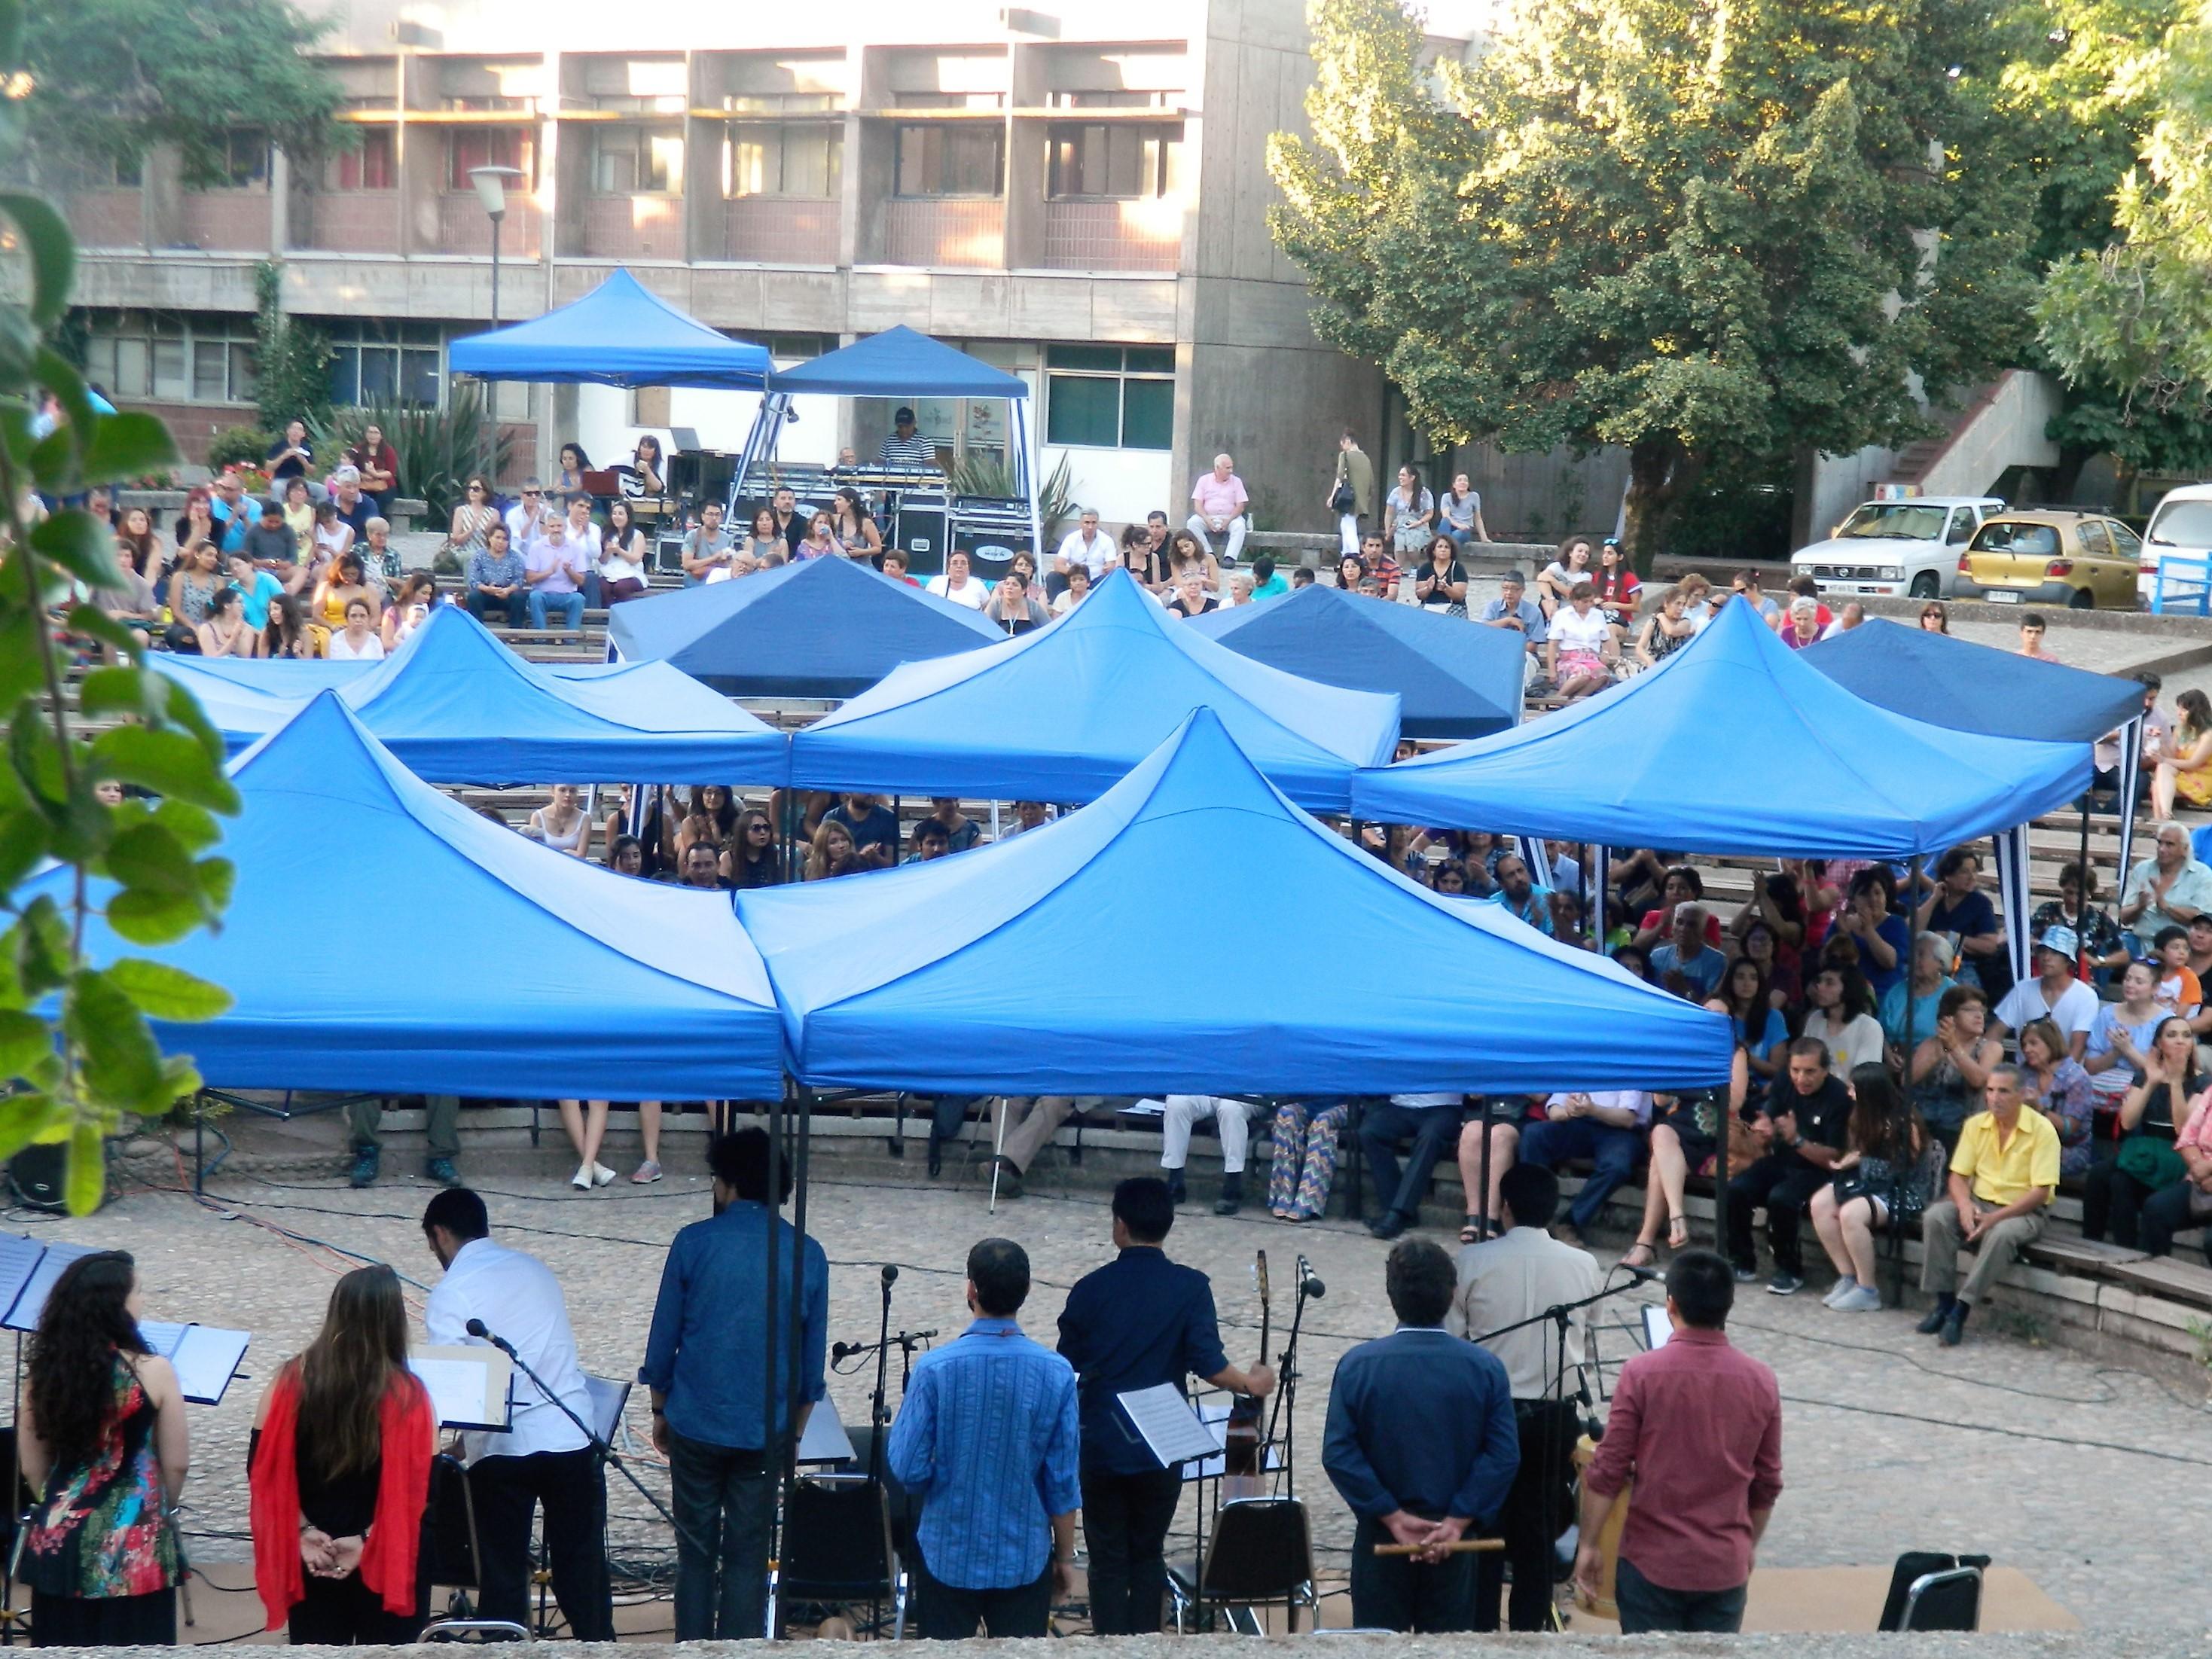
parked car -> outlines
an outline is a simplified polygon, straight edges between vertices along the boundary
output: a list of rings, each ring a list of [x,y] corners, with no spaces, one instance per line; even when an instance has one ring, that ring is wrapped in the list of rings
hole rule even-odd
[[[2146,605],[2153,596],[2159,565],[2168,557],[2195,562],[2212,560],[2212,483],[2179,486],[2162,497],[2150,516],[2144,538],[2145,547],[2140,574],[2140,592]],[[2199,579],[2193,572],[2189,579],[2191,592]]]
[[[1957,562],[1954,597],[2008,603],[2035,603],[2081,609],[2100,607],[2125,610],[2137,609],[2142,541],[2125,524],[2101,514],[2060,510],[2007,512],[1987,520],[1975,532]]]
[[[1792,556],[1792,574],[1812,576],[1822,595],[1951,598],[1957,568],[1956,554],[1983,521],[2005,507],[2001,497],[1929,497],[1865,502],[1854,509],[1826,540],[1809,545]]]

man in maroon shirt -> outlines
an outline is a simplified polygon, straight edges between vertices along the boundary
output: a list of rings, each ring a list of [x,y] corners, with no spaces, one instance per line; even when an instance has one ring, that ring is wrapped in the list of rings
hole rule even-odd
[[[1740,1631],[1755,1549],[1782,1489],[1779,1389],[1771,1369],[1732,1348],[1723,1333],[1735,1289],[1730,1266],[1716,1253],[1692,1249],[1675,1257],[1666,1276],[1667,1313],[1674,1329],[1664,1346],[1631,1359],[1621,1371],[1603,1438],[1584,1479],[1575,1582],[1584,1600],[1595,1598],[1602,1565],[1597,1540],[1625,1483],[1635,1480],[1616,1565],[1615,1596],[1622,1632]]]

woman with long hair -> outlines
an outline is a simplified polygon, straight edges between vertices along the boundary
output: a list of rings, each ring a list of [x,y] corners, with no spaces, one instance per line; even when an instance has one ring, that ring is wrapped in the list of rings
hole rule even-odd
[[[172,574],[167,599],[177,621],[195,629],[206,621],[216,593],[228,585],[222,572],[220,536],[210,535],[191,544],[179,553],[177,568]]]
[[[262,654],[271,659],[315,659],[323,657],[321,635],[313,625],[302,617],[301,602],[292,594],[285,593],[274,596],[270,602],[268,623],[264,634]]]
[[[648,592],[648,551],[643,531],[636,526],[631,503],[618,498],[608,505],[606,526],[601,537],[600,555],[596,565],[605,604],[610,606],[643,596]]]
[[[29,1346],[16,1426],[21,1474],[35,1498],[19,1540],[21,1580],[31,1586],[34,1644],[43,1646],[171,1645],[176,1641],[174,1589],[181,1576],[170,1511],[178,1501],[189,1467],[189,1445],[181,1391],[169,1362],[149,1352],[138,1328],[143,1304],[131,1255],[109,1250],[79,1257],[64,1269],[48,1296]]]
[[[1146,526],[1133,524],[1125,528],[1120,538],[1121,562],[1140,585],[1156,592],[1165,584],[1166,575]]]
[[[1737,1041],[1746,1052],[1751,1069],[1760,1084],[1771,1080],[1781,1068],[1780,1052],[1789,1042],[1788,1024],[1771,1002],[1768,976],[1758,963],[1747,956],[1738,956],[1731,962],[1723,981],[1722,1000],[1735,1029]]]
[[[313,532],[317,517],[306,477],[295,474],[283,484],[282,511],[286,527],[294,537],[297,548],[296,557],[303,571],[310,568],[313,552]]]
[[[1611,621],[1626,631],[1633,628],[1640,600],[1642,584],[1626,553],[1618,542],[1608,538],[1600,546],[1598,570],[1592,581],[1598,605]]]
[[[243,599],[236,588],[226,585],[216,589],[208,601],[205,617],[197,629],[201,654],[211,658],[256,658],[262,655],[263,635],[246,623],[243,612]]]
[[[1221,587],[1221,572],[1216,557],[1188,529],[1178,529],[1169,536],[1166,550],[1169,586],[1179,587],[1184,577],[1194,571],[1200,574],[1206,592],[1218,594]]]
[[[1458,545],[1449,536],[1438,532],[1426,544],[1425,560],[1414,574],[1417,599],[1424,609],[1434,613],[1465,617],[1468,574],[1457,557]]]
[[[1685,614],[1690,596],[1684,586],[1679,584],[1664,592],[1656,609],[1647,617],[1634,647],[1638,657],[1646,668],[1655,667],[1687,644],[1696,631],[1693,624]]]
[[[2076,1177],[2089,1170],[2094,1153],[2095,1097],[2090,1078],[2084,1066],[2072,1056],[2069,1047],[2053,1021],[2047,1018],[2029,1021],[2018,1036],[2025,1100],[2051,1121],[2061,1138],[2061,1177]]]
[[[546,846],[580,860],[588,860],[592,837],[592,820],[580,803],[580,790],[572,783],[557,783],[550,786],[549,804],[531,812],[523,833]]]
[[[331,497],[316,504],[311,536],[313,568],[324,568],[351,550],[356,539],[354,526],[339,516],[337,503]]]
[[[859,558],[878,553],[884,545],[881,532],[858,491],[849,486],[840,489],[833,501],[832,534],[850,556]]]
[[[856,862],[854,842],[845,825],[833,819],[824,819],[813,834],[805,864],[803,880],[811,882],[839,876],[863,867]]]
[[[1910,1224],[1924,1211],[1942,1177],[1941,1164],[1929,1157],[1933,1139],[1915,1109],[1904,1100],[1884,1064],[1874,1063],[1854,1067],[1849,1076],[1854,1103],[1847,1122],[1845,1149],[1834,1165],[1840,1178],[1813,1194],[1809,1212],[1815,1231],[1838,1276],[1836,1285],[1823,1300],[1828,1308],[1841,1312],[1879,1311],[1882,1304],[1876,1282],[1875,1231],[1895,1218]]]
[[[738,811],[729,788],[722,784],[708,783],[692,787],[686,815],[677,829],[673,861],[679,869],[691,843],[702,841],[720,847],[729,843],[738,820]]]
[[[2120,1146],[2116,1158],[2092,1165],[2085,1181],[2081,1233],[2085,1239],[2101,1242],[2109,1233],[2113,1243],[2130,1249],[2138,1248],[2140,1212],[2144,1200],[2187,1174],[2177,1146],[2179,1128],[2187,1117],[2188,1103],[2203,1091],[2206,1083],[2197,1068],[2195,1033],[2185,1018],[2172,1015],[2161,1020],[2136,1079],[2122,1100],[2118,1115]]]
[[[471,475],[465,483],[463,501],[453,510],[444,548],[457,558],[465,570],[471,556],[484,548],[489,532],[501,521],[493,504],[490,486],[483,475]]]
[[[571,441],[562,443],[558,453],[558,467],[555,486],[556,493],[564,496],[584,492],[583,474],[591,470],[591,461],[579,444]]]
[[[153,524],[152,517],[146,508],[136,506],[126,508],[118,518],[118,540],[129,545],[130,566],[150,585],[159,586],[169,562],[167,545]]]
[[[344,627],[347,612],[353,601],[374,604],[361,556],[349,549],[339,554],[327,565],[312,592],[309,614],[332,630]]]
[[[1921,630],[1948,635],[1949,631],[1948,612],[1942,602],[1931,600],[1924,604],[1918,614],[1917,625]]]
[[[635,448],[631,465],[637,476],[641,495],[655,497],[664,493],[665,464],[659,439],[651,432],[640,435]]]
[[[292,1643],[335,1645],[408,1644],[416,1640],[423,1622],[428,1585],[418,1545],[434,1447],[434,1417],[427,1392],[407,1366],[407,1316],[398,1278],[387,1265],[348,1272],[333,1287],[322,1328],[305,1352],[283,1366],[260,1401],[249,1462],[255,1581],[272,1631],[288,1623]]]
[[[436,579],[428,571],[416,571],[406,575],[381,619],[380,640],[387,655],[434,614],[438,602]]]
[[[723,873],[727,884],[737,890],[781,884],[782,878],[772,822],[763,810],[749,807],[739,812],[729,845],[722,856]]]
[[[790,545],[777,524],[775,511],[765,504],[754,513],[748,535],[739,550],[733,568],[742,574],[763,567],[771,555],[787,557]]]
[[[2161,819],[2172,817],[2178,801],[2200,810],[2212,806],[2212,701],[2203,690],[2193,688],[2182,691],[2176,699],[2177,715],[2168,757],[2159,761],[2153,784],[2154,817]]]
[[[1577,583],[1593,581],[1595,555],[1589,538],[1577,534],[1567,537],[1559,545],[1555,558],[1538,573],[1535,584],[1540,604],[1548,618],[1569,601]]]

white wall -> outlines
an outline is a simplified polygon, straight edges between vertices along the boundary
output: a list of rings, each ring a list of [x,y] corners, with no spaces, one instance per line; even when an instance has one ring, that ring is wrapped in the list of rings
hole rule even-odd
[[[1044,445],[1039,479],[1050,477],[1064,456],[1070,459],[1070,495],[1072,502],[1097,509],[1109,529],[1126,523],[1142,522],[1154,508],[1167,511],[1171,524],[1179,525],[1190,514],[1187,495],[1172,476],[1173,459],[1170,452],[1101,449]]]
[[[694,428],[702,447],[735,454],[741,451],[758,411],[760,393],[672,387],[670,392],[671,425]],[[652,429],[630,424],[631,393],[617,388],[588,386],[579,387],[578,438],[596,465],[610,466],[629,460],[641,432]],[[837,457],[840,398],[808,395],[793,400],[799,420],[786,424],[778,441],[781,459],[831,465]],[[657,429],[665,447],[670,442],[666,428]]]

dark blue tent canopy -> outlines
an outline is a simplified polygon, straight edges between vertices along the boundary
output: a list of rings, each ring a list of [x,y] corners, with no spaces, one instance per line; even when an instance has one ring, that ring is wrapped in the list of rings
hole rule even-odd
[[[1362,774],[1353,782],[1353,811],[1369,820],[1499,830],[1615,846],[1655,846],[1692,854],[1908,858],[2021,824],[2075,798],[2089,781],[2090,752],[2081,744],[2031,743],[1957,732],[1907,719],[1865,702],[1798,659],[1747,606],[1727,603],[1703,634],[1660,665],[1535,723]]]
[[[872,789],[890,793],[1070,803],[1095,799],[1137,765],[1197,707],[1212,707],[1250,760],[1292,799],[1312,810],[1344,811],[1353,770],[1388,760],[1398,733],[1398,698],[1319,684],[1249,659],[1205,637],[1151,599],[1126,571],[1114,571],[1070,612],[1043,629],[975,651],[903,666],[822,720],[793,735],[793,781],[799,787]]]
[[[924,660],[1005,640],[1002,631],[975,612],[844,558],[817,558],[745,577],[648,596],[611,608],[609,636],[625,660],[660,660],[727,696],[846,698],[866,690],[902,662]]]
[[[419,776],[438,783],[497,786],[537,781],[783,782],[787,768],[787,742],[781,732],[666,664],[598,665],[580,677],[556,672],[518,657],[464,610],[443,606],[385,661],[340,680],[337,691],[384,745]],[[149,660],[192,690],[234,752],[285,724],[312,696],[286,678],[265,690],[242,678],[207,674],[195,658],[155,653]]]
[[[1860,626],[1804,648],[1803,661],[1865,701],[1925,724],[1996,737],[2036,740],[2094,742],[2142,713],[2143,688],[2135,681],[2050,663],[1884,619],[1869,619]]]
[[[579,300],[528,321],[452,341],[447,350],[451,371],[488,380],[597,384],[624,387],[672,386],[760,390],[769,371],[769,354],[760,345],[737,341],[693,319],[644,288],[626,270],[617,269],[597,288]]]
[[[204,977],[232,993],[233,1009],[210,1024],[155,1025],[164,1050],[191,1054],[208,1081],[223,1086],[477,1096],[767,1099],[781,1095],[780,1031],[769,980],[726,895],[643,882],[592,866],[491,823],[413,775],[376,744],[336,694],[327,692],[230,768],[243,802],[219,849],[238,869],[222,929],[154,949],[121,941],[94,919],[85,947],[95,963],[145,955]],[[305,897],[336,894],[341,901],[303,927]],[[63,869],[32,884],[66,880]]]
[[[960,397],[1021,399],[1029,397],[1027,382],[902,325],[896,325],[787,370],[771,372],[769,381],[771,390],[789,393],[823,393],[849,396]]]
[[[1040,830],[945,860],[810,885],[741,893],[739,910],[776,983],[791,1072],[810,1085],[908,1088],[926,1092],[1379,1094],[1413,1089],[1494,1092],[1709,1085],[1726,1079],[1733,1044],[1726,1020],[1642,983],[1595,954],[1557,945],[1494,907],[1455,908],[1305,815],[1261,776],[1210,709],[1200,708],[1096,803]],[[1200,994],[1160,996],[1162,974]]]
[[[1222,609],[1194,620],[1194,626],[1238,653],[1312,680],[1350,689],[1395,693],[1401,697],[1401,734],[1407,738],[1459,738],[1486,735],[1518,725],[1522,705],[1525,644],[1520,635],[1317,584],[1274,600]]]

